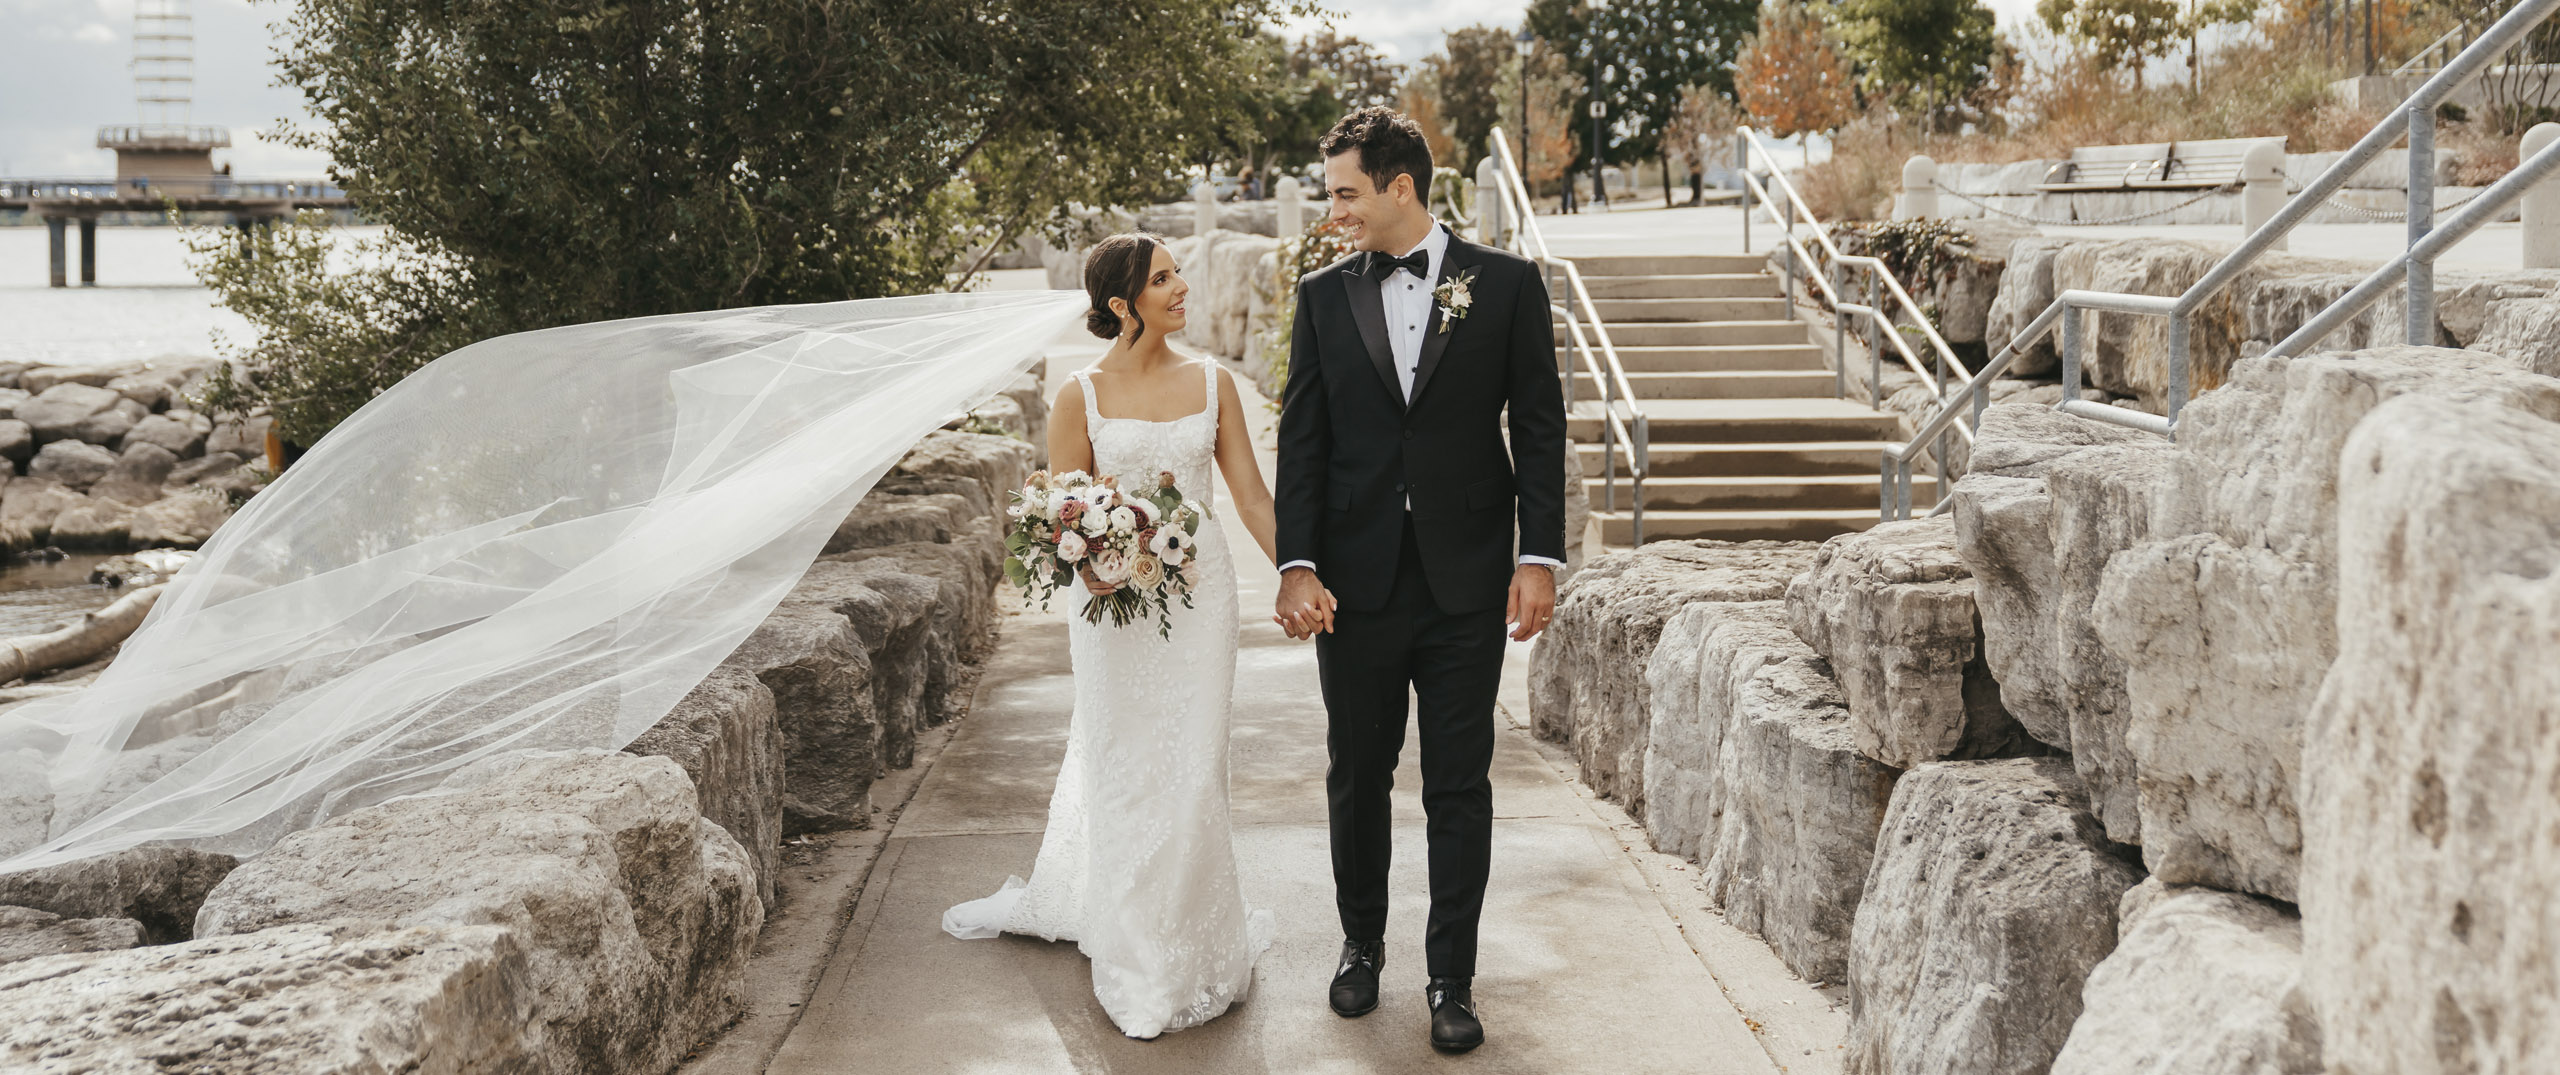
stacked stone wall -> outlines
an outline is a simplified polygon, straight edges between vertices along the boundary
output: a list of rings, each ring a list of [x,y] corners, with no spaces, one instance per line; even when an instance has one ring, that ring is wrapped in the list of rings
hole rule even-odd
[[[1015,438],[946,431],[933,433],[884,478],[763,625],[660,722],[623,751],[501,755],[456,771],[434,792],[340,815],[246,860],[161,845],[0,877],[0,1069],[649,1073],[669,1071],[741,1010],[747,961],[774,900],[783,839],[792,834],[873,825],[872,782],[887,769],[913,765],[917,732],[960,716],[997,630],[1002,504],[1033,468],[1032,448]]]
[[[1637,809],[1656,848],[1698,861],[1707,894],[1805,978],[1847,985],[1846,1071],[2007,1073],[2536,1071],[2560,1065],[2548,1028],[2560,1007],[2547,959],[2560,870],[2546,852],[2560,837],[2560,587],[2560,382],[2512,355],[2394,346],[2284,360],[2248,357],[2185,411],[2175,443],[2015,402],[1992,408],[1950,517],[1889,524],[1801,550],[1785,593],[1666,586],[1662,579],[1789,562],[1787,550],[1679,543],[1598,557],[1572,584],[1533,665],[1532,717],[1539,734],[1572,745],[1592,787]],[[1612,660],[1645,662],[1642,705],[1598,678]],[[1628,790],[1628,743],[1641,748],[1641,795]]]

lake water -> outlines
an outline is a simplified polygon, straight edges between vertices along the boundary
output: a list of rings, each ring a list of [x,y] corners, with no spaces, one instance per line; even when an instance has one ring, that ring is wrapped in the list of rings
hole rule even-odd
[[[39,226],[0,228],[0,361],[88,365],[166,355],[215,356],[217,332],[245,340],[248,326],[239,316],[215,307],[211,295],[188,271],[181,230],[167,227],[102,227],[98,229],[98,287],[78,287],[79,244],[76,227],[67,236],[68,273],[75,286],[59,289],[48,287],[48,230]],[[368,233],[378,229],[355,228],[350,233]]]

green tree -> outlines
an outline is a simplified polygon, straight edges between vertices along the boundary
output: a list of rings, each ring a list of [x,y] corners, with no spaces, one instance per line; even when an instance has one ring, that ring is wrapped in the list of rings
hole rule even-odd
[[[294,0],[279,30],[279,83],[300,87],[319,126],[283,132],[294,145],[324,151],[360,212],[449,267],[369,306],[313,282],[293,258],[207,268],[225,304],[268,311],[257,338],[235,353],[251,373],[208,401],[229,408],[288,404],[268,387],[310,383],[293,369],[330,369],[359,379],[352,397],[364,399],[463,337],[666,312],[941,290],[969,251],[1067,225],[1065,205],[1121,203],[1160,192],[1175,169],[1225,139],[1242,117],[1234,95],[1214,92],[1249,70],[1262,24],[1304,7],[1295,0],[1126,0],[1106,20],[1068,0],[983,0],[963,5],[886,0],[645,0],[605,6],[582,0]],[[307,444],[344,412],[320,407],[289,423],[286,434]],[[1146,27],[1146,47],[1129,46],[1127,26]]]
[[[1667,201],[1671,196],[1668,143],[1663,134],[1679,115],[1688,88],[1700,85],[1729,98],[1733,91],[1733,61],[1741,43],[1754,29],[1757,0],[1623,0],[1599,8],[1581,0],[1533,0],[1525,17],[1532,32],[1567,58],[1570,68],[1583,77],[1575,135],[1581,146],[1580,163],[1587,165],[1592,152],[1590,123],[1580,106],[1596,100],[1608,109],[1601,160],[1616,163],[1660,162]]]
[[[2185,34],[2178,0],[2039,0],[2036,10],[2041,20],[2056,34],[2081,44],[2103,69],[2137,69],[2146,60],[2167,55]]]
[[[1328,28],[1303,37],[1291,54],[1290,67],[1293,76],[1326,79],[1346,111],[1373,105],[1392,107],[1398,103],[1404,68],[1388,60],[1385,54],[1359,38],[1336,34]]]
[[[1859,67],[1861,83],[1869,91],[1925,116],[1933,126],[1944,126],[1956,116],[1952,106],[1989,78],[2000,47],[1992,11],[1978,0],[1835,0],[1829,21],[1841,44],[1843,54]]]
[[[1471,176],[1475,162],[1486,156],[1489,132],[1503,121],[1505,105],[1501,93],[1518,76],[1512,33],[1504,28],[1479,25],[1448,32],[1442,53],[1428,61],[1436,70],[1439,109],[1461,159],[1448,163]]]

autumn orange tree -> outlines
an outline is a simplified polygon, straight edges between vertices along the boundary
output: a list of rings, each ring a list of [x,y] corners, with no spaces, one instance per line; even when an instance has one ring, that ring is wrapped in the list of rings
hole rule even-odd
[[[1736,59],[1735,88],[1740,105],[1760,126],[1781,137],[1834,130],[1854,119],[1856,105],[1849,68],[1827,37],[1822,19],[1804,4],[1774,0],[1760,8],[1756,31],[1744,41]]]

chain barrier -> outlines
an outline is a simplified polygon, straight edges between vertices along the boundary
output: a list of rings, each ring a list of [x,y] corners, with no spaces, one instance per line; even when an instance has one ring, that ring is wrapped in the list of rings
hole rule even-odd
[[[2324,200],[2324,206],[2373,222],[2404,222],[2407,218],[2406,208],[2392,210],[2372,209],[2352,205],[2342,202],[2332,196]],[[2481,188],[2457,200],[2436,206],[2434,212],[2439,216],[2459,208],[2480,196],[2487,188]]]
[[[2031,224],[2061,226],[2110,226],[2131,223],[2167,215],[2219,195],[2239,191],[2241,184],[2233,183],[2205,190],[2193,197],[2164,208],[2099,219],[2082,219],[2070,218],[2054,219],[2019,213],[1991,205],[1968,193],[1941,187],[1940,191],[1976,206],[1985,212]],[[2014,196],[1985,191],[1986,196]]]
[[[2099,219],[2055,218],[2015,212],[1984,202],[1980,197],[2005,197],[2020,196],[1990,192],[1972,193],[1941,187],[1940,192],[1973,205],[1986,213],[2030,224],[2049,226],[2115,226],[2167,215],[2215,196],[2238,191],[2242,185],[2235,183],[2206,190],[2191,198],[2164,208]],[[2391,223],[2406,221],[2406,209],[2388,210],[2364,208],[2340,201],[2333,195],[2323,201],[2325,207],[2371,222]],[[2435,213],[2441,215],[2457,209],[2480,196],[2485,187],[2454,201],[2436,206]]]

